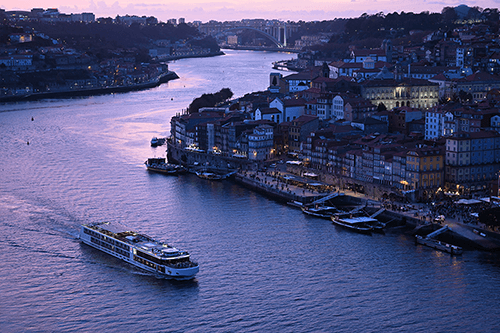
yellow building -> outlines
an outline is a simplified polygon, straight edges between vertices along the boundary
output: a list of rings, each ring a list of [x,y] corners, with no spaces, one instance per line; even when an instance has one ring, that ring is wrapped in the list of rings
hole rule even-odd
[[[411,189],[415,190],[418,198],[430,198],[438,189],[443,187],[444,181],[444,148],[423,146],[408,151],[406,158],[406,170],[407,180]]]

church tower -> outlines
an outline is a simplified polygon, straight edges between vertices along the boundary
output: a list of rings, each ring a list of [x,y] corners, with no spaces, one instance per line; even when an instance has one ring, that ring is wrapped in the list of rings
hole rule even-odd
[[[329,78],[330,76],[330,69],[327,63],[325,62],[324,61],[322,67],[321,71],[321,75],[322,77]]]
[[[390,39],[385,39],[387,40],[383,40],[381,47],[384,50],[386,54],[386,60],[388,63],[392,63],[392,52],[393,54],[392,40]]]
[[[268,88],[268,90],[272,93],[279,93],[281,84],[282,74],[280,73],[270,73],[270,85]]]

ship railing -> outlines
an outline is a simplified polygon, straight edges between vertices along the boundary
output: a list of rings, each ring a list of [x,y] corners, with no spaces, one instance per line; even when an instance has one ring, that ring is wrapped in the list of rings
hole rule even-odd
[[[178,269],[182,268],[186,268],[195,267],[199,265],[195,262],[189,261],[188,262],[184,262],[172,264],[166,264],[165,266]]]

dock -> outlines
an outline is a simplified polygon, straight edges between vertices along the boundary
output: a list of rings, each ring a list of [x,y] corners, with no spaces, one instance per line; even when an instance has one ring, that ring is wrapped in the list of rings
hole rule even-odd
[[[330,200],[334,200],[345,207],[350,206],[353,213],[362,209],[371,211],[371,217],[379,219],[388,227],[392,227],[405,225],[416,227],[430,227],[435,224],[431,222],[428,208],[421,204],[399,204],[407,209],[395,209],[379,201],[379,199],[359,192],[348,190],[337,191],[332,184],[325,183],[299,176],[301,170],[283,170],[263,168],[263,165],[255,161],[186,150],[176,146],[173,142],[167,140],[167,155],[169,162],[182,164],[187,167],[192,166],[213,167],[219,169],[226,168],[234,170],[238,170],[231,179],[235,182],[270,198],[300,209],[306,206],[320,205]],[[460,245],[487,251],[500,251],[500,235],[474,226],[465,224],[453,219],[446,218],[444,222],[452,228],[445,236],[450,236],[453,241],[457,241]]]
[[[325,191],[324,192],[304,187],[298,184],[290,179],[291,175],[284,173],[251,171],[245,170],[235,174],[234,178],[235,182],[268,196],[276,200],[284,202],[296,202],[297,205],[304,204],[310,204],[326,198],[328,200],[338,195],[338,193],[332,193]]]
[[[479,229],[480,231],[472,226],[466,225],[462,223],[447,220],[446,222],[452,229],[454,233],[463,238],[468,240],[473,246],[479,249],[489,251],[500,251],[500,241],[494,237],[493,233],[489,232],[485,230]],[[476,232],[473,231],[476,230]]]

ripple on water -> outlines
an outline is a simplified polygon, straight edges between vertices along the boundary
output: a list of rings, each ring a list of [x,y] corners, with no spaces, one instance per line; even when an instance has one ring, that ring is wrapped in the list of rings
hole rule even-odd
[[[311,218],[288,206],[279,204],[228,181],[210,183],[189,175],[174,177],[148,173],[142,163],[150,156],[165,156],[164,147],[152,148],[148,144],[152,136],[168,136],[170,117],[186,106],[209,87],[215,91],[235,80],[235,95],[242,95],[249,90],[265,90],[270,69],[251,68],[254,62],[281,60],[283,55],[231,51],[227,58],[179,61],[170,65],[182,75],[180,80],[143,92],[67,100],[54,100],[0,106],[0,171],[0,293],[2,301],[0,323],[3,331],[126,332],[268,332],[352,332],[365,331],[388,332],[496,332],[500,326],[499,293],[500,260],[497,255],[468,251],[460,258],[453,258],[415,245],[410,237],[398,233],[368,236],[349,233],[324,220]],[[196,279],[189,281],[162,280],[80,243],[75,239],[80,224],[98,221],[120,222],[190,252],[202,267]],[[232,59],[241,76],[222,81],[221,70],[229,77],[227,59]],[[253,77],[253,70],[265,78]]]

